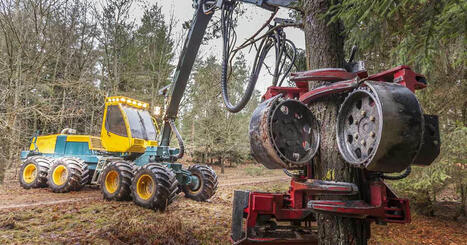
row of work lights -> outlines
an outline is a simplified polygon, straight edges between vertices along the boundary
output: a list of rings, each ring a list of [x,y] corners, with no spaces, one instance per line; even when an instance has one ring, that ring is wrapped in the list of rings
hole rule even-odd
[[[149,108],[149,104],[144,102],[133,99],[127,97],[121,96],[114,96],[110,97],[107,97],[106,99],[106,103],[119,103],[124,104],[140,109],[148,110]],[[161,108],[158,106],[156,106],[155,105],[153,114],[158,115],[160,115],[161,111]]]
[[[123,103],[134,107],[141,108],[145,108],[145,109],[149,107],[149,104],[144,102],[139,101],[134,99],[129,98],[120,96],[114,96],[112,97],[108,97],[106,98],[106,102],[110,102]]]

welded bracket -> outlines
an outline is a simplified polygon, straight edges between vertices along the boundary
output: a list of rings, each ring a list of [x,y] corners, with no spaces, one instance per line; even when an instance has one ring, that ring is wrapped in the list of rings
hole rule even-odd
[[[410,214],[409,201],[406,199],[400,199],[388,188],[384,182],[380,181],[374,181],[370,183],[370,202],[368,203],[362,200],[309,200],[306,206],[315,212],[345,217],[373,220],[379,223],[410,223]]]

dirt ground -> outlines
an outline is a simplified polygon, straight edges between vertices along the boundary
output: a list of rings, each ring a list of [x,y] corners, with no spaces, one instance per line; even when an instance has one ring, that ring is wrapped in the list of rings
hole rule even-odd
[[[164,213],[156,212],[139,207],[130,202],[104,201],[98,188],[85,187],[82,191],[62,194],[53,193],[46,189],[23,190],[15,180],[8,181],[0,187],[0,244],[144,244],[230,244],[228,239],[230,230],[232,197],[234,189],[255,190],[274,192],[282,192],[288,189],[289,179],[280,171],[267,170],[259,166],[247,165],[237,168],[226,168],[226,174],[220,174],[220,169],[215,169],[219,176],[219,188],[217,193],[208,203],[201,203],[185,198],[180,194],[178,199]],[[373,225],[371,244],[467,244],[467,224],[426,217],[414,214],[411,224],[404,225],[390,224],[386,226]]]

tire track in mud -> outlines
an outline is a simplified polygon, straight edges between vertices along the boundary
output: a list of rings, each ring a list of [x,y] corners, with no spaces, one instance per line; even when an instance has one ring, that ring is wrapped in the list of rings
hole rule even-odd
[[[290,177],[284,176],[274,176],[272,177],[265,177],[253,179],[253,178],[234,179],[228,180],[228,183],[219,183],[219,187],[236,186],[241,185],[252,184],[256,184],[269,182],[273,182],[285,180],[290,180]]]
[[[65,199],[46,201],[41,201],[33,203],[25,203],[4,205],[0,205],[0,211],[3,211],[13,209],[34,208],[36,207],[71,203],[80,202],[99,200],[103,200],[102,196],[99,190],[95,190],[97,191],[87,192],[88,196],[86,197],[80,197]],[[225,187],[246,185],[251,184],[256,184],[272,182],[285,181],[291,178],[284,176],[272,176],[270,177],[265,177],[257,178],[249,177],[251,178],[231,179],[221,180],[219,184],[219,188]],[[51,195],[57,195],[57,193],[51,193]]]
[[[0,211],[11,209],[31,208],[41,206],[54,205],[67,203],[71,203],[85,201],[102,199],[102,197],[101,196],[97,197],[96,195],[96,197],[76,198],[71,199],[67,199],[51,201],[33,203],[17,204],[12,205],[0,206]]]

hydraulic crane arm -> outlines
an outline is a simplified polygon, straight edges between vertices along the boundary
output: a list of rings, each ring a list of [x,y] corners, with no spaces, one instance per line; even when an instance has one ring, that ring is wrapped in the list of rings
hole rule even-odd
[[[193,5],[196,10],[187,36],[185,41],[173,79],[171,87],[167,97],[167,102],[161,138],[161,146],[169,146],[172,131],[171,120],[173,125],[178,113],[180,103],[186,88],[187,82],[193,66],[195,59],[200,47],[207,28],[208,24],[211,19],[215,9],[219,9],[223,7],[224,4],[233,4],[235,1],[253,4],[265,9],[273,11],[279,7],[296,8],[297,4],[297,0],[218,0],[214,1],[206,0],[194,0]],[[206,5],[210,6],[209,11],[206,11]]]
[[[202,4],[198,4],[196,10],[194,17],[191,23],[191,26],[186,39],[184,45],[173,79],[172,85],[167,100],[168,102],[164,118],[164,124],[162,132],[161,146],[169,146],[170,142],[171,134],[170,120],[175,120],[178,113],[180,103],[186,88],[187,82],[204,35],[208,24],[212,16],[212,13],[206,15],[202,10]]]

